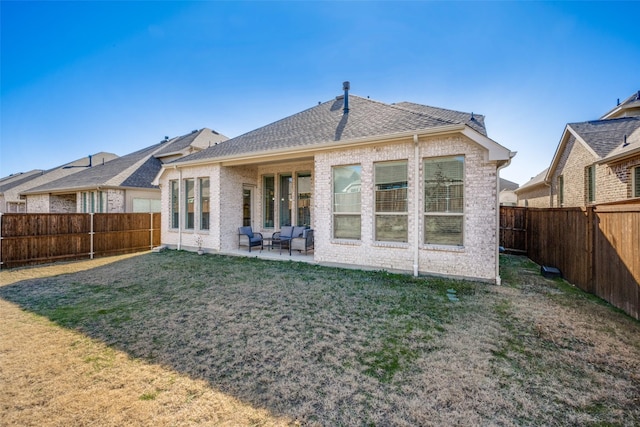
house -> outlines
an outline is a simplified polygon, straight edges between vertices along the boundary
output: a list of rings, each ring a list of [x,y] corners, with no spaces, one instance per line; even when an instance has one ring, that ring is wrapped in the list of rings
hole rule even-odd
[[[546,175],[548,171],[548,167],[530,180],[515,190],[513,191],[517,197],[517,206],[543,208],[549,207],[549,187],[545,180]]]
[[[517,197],[514,191],[519,188],[518,184],[502,178],[500,178],[499,185],[499,204],[502,206],[517,206]]]
[[[545,178],[550,190],[549,206],[554,207],[577,207],[626,200],[640,196],[640,90],[598,120],[567,124],[557,149]]]
[[[48,170],[34,170],[24,173],[19,173],[11,175],[0,180],[0,213],[23,213],[27,212],[26,203],[26,199],[21,193],[50,182],[76,173],[82,170],[93,160],[94,163],[104,163],[119,157],[112,153],[100,152],[90,156],[79,159]],[[54,208],[63,200],[54,200],[53,203]]]
[[[487,137],[482,116],[408,103],[389,104],[349,94],[349,85],[346,81],[342,95],[242,135],[164,165],[154,181],[162,190],[162,244],[169,248],[196,250],[198,240],[208,252],[229,253],[238,252],[238,227],[249,226],[267,236],[287,225],[314,228],[313,262],[344,265],[348,264],[418,273],[463,277],[499,282],[498,261],[498,197],[499,169],[508,165],[514,153]]]
[[[227,139],[226,137],[208,128],[204,128],[173,139],[166,138],[159,143],[107,162],[90,164],[81,171],[21,192],[26,201],[26,212],[40,213],[47,212],[57,213],[74,212],[120,213],[125,212],[160,212],[160,189],[151,183],[164,162],[170,161],[198,151]]]

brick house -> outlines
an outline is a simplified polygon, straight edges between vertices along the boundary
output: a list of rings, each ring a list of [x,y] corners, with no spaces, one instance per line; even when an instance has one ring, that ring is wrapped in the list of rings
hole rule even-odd
[[[204,248],[210,252],[230,253],[238,251],[238,227],[248,225],[267,236],[288,224],[313,228],[315,236],[313,260],[319,263],[368,266],[375,268],[481,279],[499,283],[498,260],[498,193],[499,169],[507,165],[514,154],[487,137],[483,116],[409,103],[387,104],[349,94],[346,84],[344,95],[165,165],[154,181],[162,190],[162,244],[170,248],[195,250],[197,238],[202,238]]]
[[[151,182],[164,163],[201,150],[228,138],[210,129],[204,128],[173,139],[166,139],[159,143],[107,162],[85,161],[83,165],[73,167],[77,172],[21,192],[21,196],[26,200],[26,211],[30,213],[93,213],[160,212],[160,189]]]
[[[627,200],[640,197],[640,90],[597,120],[567,124],[561,138],[549,168],[543,173],[544,179],[539,175],[516,191],[520,206],[551,207],[581,207],[589,205]]]
[[[550,206],[555,207],[583,206],[625,200],[640,196],[640,91],[628,98],[622,103],[598,120],[567,124],[545,179],[550,184]]]
[[[27,172],[14,174],[0,179],[0,213],[27,213],[26,198],[22,193],[45,184],[81,171],[88,163],[89,159],[85,157],[47,170],[42,170],[38,169]],[[111,161],[119,156],[112,153],[99,152],[90,156],[96,164]]]

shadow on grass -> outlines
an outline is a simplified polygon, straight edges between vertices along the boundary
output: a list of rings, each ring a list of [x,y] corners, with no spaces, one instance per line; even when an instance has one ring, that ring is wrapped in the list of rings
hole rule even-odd
[[[338,424],[415,424],[420,422],[404,405],[411,397],[412,388],[421,386],[413,361],[435,349],[434,338],[442,334],[453,310],[463,310],[465,297],[475,292],[476,283],[438,279],[417,279],[404,275],[330,268],[291,262],[277,262],[238,257],[200,256],[179,250],[133,258],[81,272],[42,279],[27,280],[0,288],[0,297],[68,328],[72,328],[138,358],[166,366],[197,379],[204,379],[214,388],[274,414],[287,416],[305,423]],[[460,303],[451,302],[447,297],[452,288],[461,299]]]

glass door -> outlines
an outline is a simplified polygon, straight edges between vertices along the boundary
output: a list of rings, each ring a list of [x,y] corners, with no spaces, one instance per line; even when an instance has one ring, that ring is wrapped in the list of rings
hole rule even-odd
[[[243,190],[243,226],[252,226],[252,192],[251,188],[244,187]]]

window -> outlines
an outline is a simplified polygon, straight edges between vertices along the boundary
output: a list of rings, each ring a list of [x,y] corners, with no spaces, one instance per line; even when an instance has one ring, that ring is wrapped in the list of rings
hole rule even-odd
[[[558,177],[558,203],[559,207],[562,207],[564,203],[564,179],[562,175]]]
[[[171,219],[170,228],[179,228],[179,186],[177,180],[170,180],[170,189],[171,211]]]
[[[640,197],[640,166],[636,166],[638,167],[633,168],[632,176],[634,177],[632,179],[633,183],[633,192],[632,190],[633,197]]]
[[[308,172],[304,173],[298,173],[297,178],[297,226],[303,226],[310,227],[311,223],[311,212],[310,210],[312,197],[311,196],[311,174]]]
[[[424,234],[424,243],[429,244],[463,246],[464,214],[464,156],[424,159],[424,187],[425,203]]]
[[[200,210],[200,230],[208,230],[210,226],[210,183],[209,178],[199,178]]]
[[[105,193],[101,191],[93,192],[82,192],[82,204],[81,208],[83,213],[100,213],[104,212],[105,206]]]
[[[185,229],[193,229],[194,227],[194,179],[184,179],[185,191]]]
[[[592,166],[587,167],[587,203],[591,203],[595,202],[595,165],[590,165]]]
[[[407,167],[407,161],[376,163],[374,166],[375,182],[375,240],[379,241],[408,242],[408,211],[407,192],[408,188]]]
[[[293,225],[291,215],[292,217],[292,192],[293,180],[292,175],[288,174],[284,175],[280,175],[280,226],[289,226]]]
[[[332,173],[333,181],[333,234],[334,238],[343,239],[361,239],[361,165],[352,165],[350,166],[341,166],[333,167]]]
[[[263,217],[264,219],[264,228],[274,228],[275,208],[275,180],[274,176],[263,176],[263,195],[264,201],[263,205],[264,213]]]

